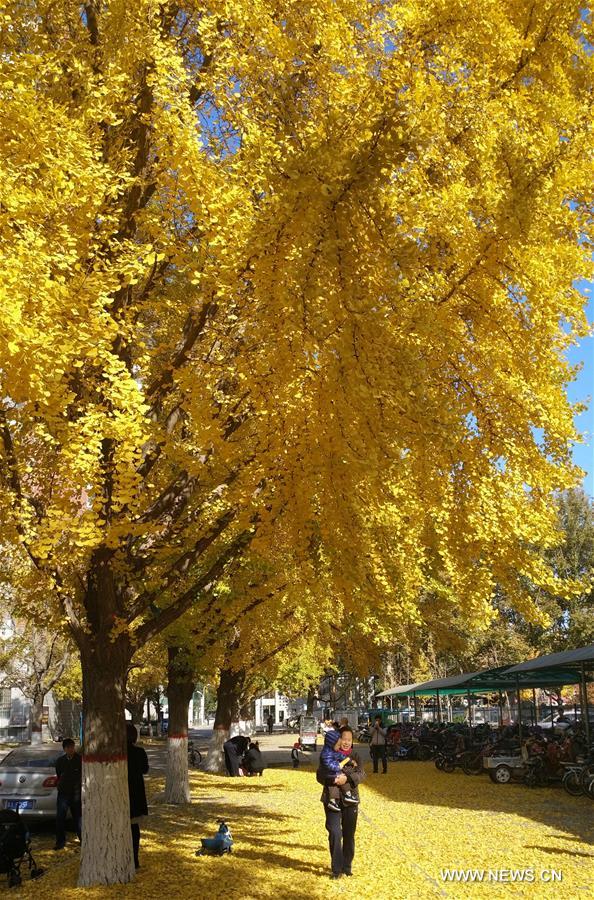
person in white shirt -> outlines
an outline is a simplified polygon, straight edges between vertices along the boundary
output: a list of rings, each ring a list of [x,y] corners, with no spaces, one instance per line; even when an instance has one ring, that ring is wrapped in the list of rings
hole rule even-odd
[[[374,723],[371,729],[370,748],[371,757],[373,762],[373,772],[377,774],[379,761],[381,758],[382,764],[382,773],[387,774],[387,758],[386,735],[386,729],[383,727],[381,715],[374,718]]]

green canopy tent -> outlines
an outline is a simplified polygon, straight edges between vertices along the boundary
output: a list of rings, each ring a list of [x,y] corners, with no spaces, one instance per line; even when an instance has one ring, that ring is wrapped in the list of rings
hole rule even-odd
[[[506,674],[521,679],[528,678],[534,678],[538,676],[553,677],[554,673],[571,672],[574,676],[565,683],[580,684],[580,703],[587,741],[590,742],[591,731],[590,714],[587,695],[587,682],[594,680],[594,643],[584,647],[541,656],[528,661],[508,668]]]
[[[399,686],[398,688],[386,690],[376,694],[376,698],[398,698],[402,696],[407,697],[407,702],[409,702],[408,698],[413,697],[413,702],[415,710],[415,718],[417,718],[417,699],[415,689],[418,685],[416,684],[409,684],[407,685]],[[398,714],[400,714],[399,706],[397,709]]]
[[[504,666],[401,686],[379,693],[377,697],[388,697],[413,696],[415,707],[415,717],[417,717],[417,696],[435,695],[439,721],[441,719],[440,696],[465,694],[468,699],[470,725],[472,713],[471,694],[512,690],[518,695],[518,716],[521,735],[521,690],[526,689],[546,688],[580,683],[581,675],[575,668],[559,665],[550,667],[544,666],[536,670],[512,671],[510,667]]]

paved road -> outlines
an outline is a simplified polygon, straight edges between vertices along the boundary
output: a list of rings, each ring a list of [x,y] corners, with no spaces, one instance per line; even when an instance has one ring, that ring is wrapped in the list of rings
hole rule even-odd
[[[258,741],[267,766],[272,767],[286,766],[290,768],[292,764],[290,755],[293,744],[297,739],[297,735],[290,733],[283,734],[274,732],[273,735],[259,734],[254,736]],[[166,740],[143,743],[142,737],[139,742],[146,749],[149,760],[151,774],[158,775],[163,775],[165,771],[166,759]],[[212,729],[208,728],[202,729],[190,729],[189,736],[205,757]],[[309,765],[316,768],[319,752],[322,746],[322,737],[318,735],[318,753],[304,753],[301,757],[301,765]],[[367,745],[356,745],[359,753],[366,762],[369,758],[369,753]],[[0,747],[0,762],[11,748]]]

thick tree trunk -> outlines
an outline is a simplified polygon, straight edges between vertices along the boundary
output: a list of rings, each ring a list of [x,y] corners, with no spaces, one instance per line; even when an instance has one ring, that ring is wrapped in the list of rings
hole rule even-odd
[[[224,668],[220,674],[219,684],[217,690],[217,705],[213,733],[209,745],[207,758],[204,767],[207,772],[225,772],[223,744],[232,734],[232,724],[239,721],[239,707],[244,678],[244,673],[240,671],[235,672]]]
[[[109,634],[93,635],[81,646],[81,658],[83,681],[83,726],[84,730],[81,863],[79,873],[79,886],[84,887],[99,884],[127,883],[133,880],[135,871],[132,848],[127,772],[127,750],[124,705],[126,675],[131,655],[130,645],[126,637],[122,636],[112,641]]]
[[[193,674],[190,667],[186,665],[183,656],[177,647],[168,649],[168,683],[167,694],[169,706],[169,723],[167,744],[168,748],[164,802],[175,804],[184,804],[191,802],[188,772],[188,707],[191,700],[195,684]]]
[[[43,707],[44,695],[37,692],[33,698],[30,710],[31,736],[31,745],[37,745],[42,743],[42,725]]]

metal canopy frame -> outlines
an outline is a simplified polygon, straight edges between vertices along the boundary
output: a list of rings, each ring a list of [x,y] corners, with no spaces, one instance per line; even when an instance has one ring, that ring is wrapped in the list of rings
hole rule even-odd
[[[579,684],[582,711],[587,740],[590,741],[590,727],[587,697],[587,681],[594,681],[594,643],[585,647],[554,654],[549,654],[512,666],[504,666],[401,686],[378,693],[376,697],[413,697],[416,717],[417,696],[435,695],[439,720],[440,716],[440,697],[445,695],[466,694],[469,700],[469,718],[472,725],[472,707],[470,701],[471,694],[511,690],[518,694],[518,720],[521,738],[521,690],[528,689],[559,687],[570,684]]]

